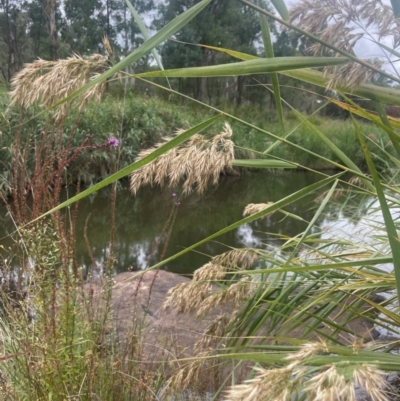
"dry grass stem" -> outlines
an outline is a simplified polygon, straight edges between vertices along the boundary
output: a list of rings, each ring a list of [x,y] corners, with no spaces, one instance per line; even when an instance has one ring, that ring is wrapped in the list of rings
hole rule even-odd
[[[214,349],[215,347],[225,336],[226,329],[232,320],[236,316],[235,313],[229,312],[220,315],[209,325],[200,339],[195,345],[195,350],[194,354],[197,355],[201,352],[208,349]]]
[[[226,123],[223,131],[209,140],[198,134],[193,136],[177,148],[172,149],[140,169],[134,172],[131,176],[131,190],[135,195],[141,186],[147,185],[164,187],[166,185],[172,188],[177,187],[184,178],[182,191],[184,195],[189,194],[194,191],[201,194],[205,191],[210,181],[217,186],[221,174],[232,172],[232,161],[234,158],[234,144],[230,139],[232,135],[232,131],[230,125]],[[164,141],[158,144],[154,147],[143,151],[139,153],[138,160],[150,154],[171,139],[167,137]],[[178,130],[177,135],[183,132]]]
[[[114,57],[114,52],[109,41],[108,37],[106,36],[104,36],[102,40],[103,45],[109,59],[113,59]]]
[[[196,355],[196,359],[192,360],[179,368],[172,378],[169,380],[168,387],[172,388],[177,389],[181,392],[189,388],[193,390],[193,386],[200,382],[200,376],[204,373],[208,374],[208,384],[210,384],[215,380],[218,373],[215,369],[218,369],[217,362],[215,359],[209,358],[213,356],[212,351],[206,351]]]
[[[11,106],[18,104],[24,107],[28,107],[36,103],[40,103],[46,107],[50,107],[79,89],[86,84],[100,75],[107,67],[108,58],[98,54],[94,54],[87,59],[85,59],[77,55],[68,58],[55,61],[47,61],[40,59],[28,64],[19,72],[14,77],[11,82],[12,91],[10,92],[11,102]],[[95,85],[79,97],[79,107],[80,109],[91,100],[100,100],[106,86],[106,80]],[[57,107],[56,117],[59,118],[65,116],[71,106],[71,102],[66,102]]]

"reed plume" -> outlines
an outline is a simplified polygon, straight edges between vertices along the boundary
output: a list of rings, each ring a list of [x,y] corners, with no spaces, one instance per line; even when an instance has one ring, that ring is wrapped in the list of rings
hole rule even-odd
[[[322,355],[330,351],[326,342],[305,343],[299,351],[288,355],[285,359],[290,362],[287,366],[271,369],[257,367],[253,368],[257,373],[253,379],[246,381],[242,384],[232,386],[226,393],[225,401],[262,401],[266,400],[283,401],[288,401],[301,392],[304,399],[320,401],[357,401],[355,387],[365,390],[372,401],[388,401],[388,384],[385,380],[382,372],[372,365],[366,364],[355,365],[349,375],[349,366],[343,368],[335,364],[322,366],[318,372],[310,373],[307,367],[307,360],[316,355]]]
[[[267,202],[269,203],[264,203],[254,204],[252,203],[247,205],[245,208],[243,212],[243,216],[246,216],[254,214],[259,212],[269,207],[274,203],[272,202]],[[272,215],[274,212],[271,213],[264,216],[265,217]]]
[[[400,31],[398,23],[394,17],[392,8],[380,0],[300,0],[291,9],[291,21],[310,33],[328,43],[348,53],[354,53],[355,46],[363,38],[371,39],[375,36],[380,40],[385,37],[392,36],[394,49],[400,45]],[[334,89],[338,83],[352,89],[356,88],[362,83],[373,79],[378,75],[371,70],[357,63],[350,63],[342,67],[325,67],[325,73],[335,73],[334,77],[329,83],[326,89]],[[312,55],[339,56],[339,54],[319,43],[314,43],[307,49]],[[375,58],[366,61],[378,68],[382,67],[384,61]]]
[[[108,58],[99,54],[94,54],[86,59],[76,55],[68,58],[55,61],[48,61],[39,59],[30,64],[26,64],[24,68],[14,76],[11,82],[11,106],[19,104],[24,107],[28,107],[36,103],[39,103],[46,107],[50,107],[79,89],[92,80],[98,77],[107,67]],[[100,100],[106,86],[106,80],[95,85],[79,97],[79,109],[81,109],[91,100]],[[63,117],[68,113],[72,102],[68,101],[58,106],[56,113],[56,118],[59,119]]]
[[[193,136],[179,147],[170,150],[135,172],[131,176],[131,190],[135,195],[140,187],[145,185],[149,185],[153,186],[158,185],[162,187],[166,186],[174,188],[183,180],[182,190],[183,196],[195,191],[200,195],[205,191],[210,181],[217,186],[221,174],[232,172],[232,161],[234,158],[234,144],[230,139],[232,135],[232,130],[229,124],[226,123],[222,132],[209,140],[198,134]],[[170,137],[165,137],[163,142],[159,143],[154,147],[140,152],[138,159],[141,159],[154,151],[171,139]],[[180,130],[176,134],[178,135],[184,131]]]
[[[213,291],[213,283],[224,280],[228,272],[238,270],[245,270],[251,268],[257,259],[257,255],[253,250],[245,249],[241,250],[237,249],[213,257],[210,262],[195,271],[192,281],[178,285],[169,290],[164,306],[165,309],[176,309],[178,313],[195,312],[199,316],[206,314],[212,309],[216,307],[225,305],[230,301],[235,308],[256,289],[259,283],[255,281],[249,276],[245,276],[240,280],[217,291]]]

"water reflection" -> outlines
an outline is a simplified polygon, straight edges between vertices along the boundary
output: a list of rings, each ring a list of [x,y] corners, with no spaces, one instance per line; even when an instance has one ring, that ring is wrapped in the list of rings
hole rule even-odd
[[[117,272],[142,269],[159,261],[163,253],[168,257],[220,230],[242,218],[244,207],[250,203],[264,203],[276,201],[319,180],[320,176],[316,174],[300,172],[273,174],[263,171],[239,177],[223,177],[218,187],[210,189],[202,196],[193,195],[179,199],[181,205],[175,206],[177,198],[172,196],[172,191],[155,188],[143,188],[135,198],[127,189],[119,189],[117,197],[115,255],[118,261],[116,268]],[[237,229],[199,247],[193,251],[169,263],[165,268],[171,271],[184,274],[190,273],[208,261],[208,257],[224,252],[230,247],[241,247],[245,246],[267,248],[280,245],[283,241],[280,236],[294,236],[302,232],[314,215],[317,206],[314,201],[322,192],[318,192],[284,208],[287,212],[300,216],[304,221],[290,217],[278,212],[266,218],[245,224]],[[96,194],[80,202],[77,226],[77,259],[82,266],[89,267],[92,263],[84,239],[85,222],[87,218],[87,235],[96,264],[101,266],[107,258],[110,245],[111,214],[110,207],[110,189],[106,188]],[[11,223],[4,217],[5,211],[1,212],[4,221],[0,237],[13,230]],[[335,220],[336,206],[331,205],[325,222]],[[171,226],[165,224],[176,211],[176,215],[170,236],[168,232]],[[347,218],[341,218],[346,231],[350,224]]]

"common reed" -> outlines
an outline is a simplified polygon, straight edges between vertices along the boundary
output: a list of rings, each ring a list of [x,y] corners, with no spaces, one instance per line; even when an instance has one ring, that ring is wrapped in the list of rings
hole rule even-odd
[[[244,210],[243,212],[243,216],[246,216],[254,214],[259,212],[265,209],[273,204],[272,202],[267,202],[269,203],[264,203],[254,204],[252,203],[247,205]],[[270,215],[274,213],[271,213],[263,217],[268,217],[266,216]]]
[[[266,369],[258,366],[254,368],[255,377],[246,381],[242,384],[232,386],[226,393],[225,401],[262,401],[266,400],[281,401],[288,401],[297,396],[307,400],[328,401],[357,401],[355,387],[366,391],[372,401],[389,401],[389,393],[390,389],[382,373],[372,365],[366,364],[360,364],[349,367],[334,364],[328,365],[313,372],[303,365],[309,357],[329,352],[328,346],[324,343],[305,343],[298,352],[288,355],[287,360],[291,363],[282,367],[270,369]]]
[[[194,313],[198,318],[203,317],[214,310],[219,311],[217,315],[210,323],[194,346],[195,359],[182,363],[177,371],[173,374],[169,385],[176,389],[185,389],[191,387],[195,383],[205,381],[199,378],[211,375],[215,378],[223,372],[221,361],[214,359],[216,346],[222,341],[228,339],[227,329],[237,317],[237,312],[246,300],[259,286],[259,282],[246,274],[240,278],[235,277],[230,279],[226,273],[251,269],[257,261],[257,253],[251,249],[235,249],[216,256],[210,262],[194,272],[193,281],[176,286],[169,291],[163,308],[174,309],[179,313]]]
[[[217,290],[213,289],[213,284],[222,281],[226,278],[227,273],[237,270],[246,270],[253,266],[258,257],[252,249],[237,249],[215,256],[211,261],[195,271],[192,281],[173,287],[168,293],[164,306],[165,309],[176,309],[179,313],[194,312],[199,316],[205,315],[212,309],[216,307],[221,307],[230,302],[236,306],[254,291],[257,285],[250,276],[243,276],[239,281],[232,282],[228,281],[228,285]]]
[[[362,39],[373,40],[375,36],[379,40],[390,36],[393,41],[393,48],[397,48],[400,44],[400,33],[398,23],[393,14],[391,7],[380,0],[368,0],[364,1],[356,0],[302,0],[295,3],[291,9],[291,20],[310,33],[348,53],[354,53],[355,47]],[[368,68],[357,63],[353,62],[343,67],[325,68],[326,73],[333,72],[336,76],[327,84],[327,89],[334,89],[339,82],[351,89],[358,87],[361,83],[375,79],[379,76]],[[332,56],[340,55],[318,43],[313,43],[308,50],[313,55],[322,54]],[[378,58],[365,60],[380,69],[385,61]]]
[[[230,139],[232,135],[232,130],[229,124],[226,123],[222,132],[209,140],[198,134],[193,136],[180,146],[165,153],[152,162],[143,167],[132,174],[130,180],[131,190],[135,195],[140,187],[146,185],[176,188],[183,179],[182,190],[183,195],[187,195],[194,191],[201,195],[205,190],[211,181],[216,186],[222,173],[228,173],[232,171],[232,161],[234,158],[234,144]],[[171,138],[166,137],[163,142],[159,143],[154,147],[139,152],[138,160],[148,155],[165,143]],[[176,133],[178,136],[183,131],[181,130]]]
[[[60,101],[79,89],[86,84],[100,75],[107,68],[108,58],[99,54],[94,54],[85,59],[78,55],[74,55],[66,59],[62,59],[55,61],[48,61],[39,59],[27,65],[12,78],[11,85],[12,91],[10,92],[11,102],[10,107],[18,104],[24,107],[28,107],[33,105],[39,103],[48,108]],[[79,99],[79,109],[82,110],[85,105],[91,100],[100,100],[103,93],[106,87],[106,81],[102,81],[91,88],[82,95]],[[71,102],[66,102],[59,105],[56,112],[56,119],[59,120],[66,116],[71,106]]]

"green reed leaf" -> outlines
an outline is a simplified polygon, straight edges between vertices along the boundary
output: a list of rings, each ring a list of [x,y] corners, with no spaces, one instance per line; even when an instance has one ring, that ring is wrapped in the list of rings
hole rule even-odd
[[[395,104],[400,105],[400,92],[398,89],[390,87],[383,87],[372,84],[363,83],[355,89],[350,89],[345,87],[339,83],[336,88],[342,92],[378,101],[389,104]],[[330,74],[324,74],[318,71],[309,69],[296,69],[298,70],[279,71],[280,74],[325,88],[330,80],[334,77]],[[254,60],[259,59],[259,57],[245,53],[223,48],[213,46],[192,44],[192,45],[206,48],[230,55],[231,56],[240,60]]]
[[[290,18],[290,16],[285,3],[283,0],[271,0],[271,2],[282,18],[283,20],[288,21]]]
[[[195,67],[149,72],[134,75],[139,78],[170,77],[179,77],[183,78],[194,77],[207,77],[230,76],[238,76],[254,74],[267,73],[311,67],[320,67],[346,64],[349,60],[345,58],[321,57],[283,57],[271,59],[257,59],[234,63],[200,67]]]
[[[139,29],[143,36],[146,41],[150,39],[151,37],[150,33],[148,31],[146,26],[138,13],[129,0],[125,0],[126,3],[133,17],[139,28]],[[151,51],[160,69],[163,70],[163,65],[160,57],[156,48],[153,48]]]
[[[355,89],[353,90],[347,88],[339,83],[336,88],[338,91],[353,95],[383,102],[383,103],[400,105],[400,92],[398,89],[390,87],[382,87],[372,84],[364,83]],[[325,88],[330,80],[333,76],[329,74],[325,75],[318,71],[307,69],[295,70],[282,72],[283,75],[287,76],[306,82]]]
[[[392,252],[394,271],[396,282],[397,296],[400,304],[400,243],[398,239],[398,234],[386,198],[381,182],[381,181],[364,137],[361,132],[357,123],[352,114],[353,124],[361,145],[373,182],[375,186],[386,229],[390,247]]]
[[[278,160],[273,160],[251,159],[237,159],[232,161],[232,165],[238,167],[261,168],[297,168],[297,165],[294,164],[289,162]]]
[[[233,274],[256,275],[264,273],[272,273],[299,272],[315,271],[330,270],[345,270],[353,267],[370,266],[378,265],[393,262],[393,256],[388,256],[386,257],[377,257],[365,259],[344,261],[345,262],[337,262],[330,264],[291,265],[289,266],[277,268],[260,269],[247,271],[240,271],[232,273]],[[375,270],[373,274],[378,274]],[[379,275],[386,275],[386,273],[383,273]]]
[[[389,358],[387,358],[388,354],[384,354],[380,353],[378,356],[376,352],[365,353],[360,351],[356,354],[349,354],[349,352],[343,355],[324,355],[311,357],[302,364],[305,366],[311,366],[322,367],[336,364],[341,365],[356,365],[369,364],[385,371],[395,371],[400,370],[400,359],[397,355],[393,355]],[[288,361],[287,362],[288,353],[282,353],[262,352],[258,352],[219,354],[214,357],[220,358],[245,360],[265,364],[269,366],[277,364],[287,365]],[[349,346],[348,351],[354,352]]]
[[[259,13],[259,18],[262,31],[262,35],[266,57],[269,58],[274,58],[274,52],[271,38],[269,25],[266,16]],[[284,130],[284,124],[283,109],[281,99],[280,89],[278,77],[277,73],[271,73],[271,78],[275,102],[277,109],[278,115],[282,130],[282,133]],[[259,0],[258,1],[258,5],[260,5]]]

